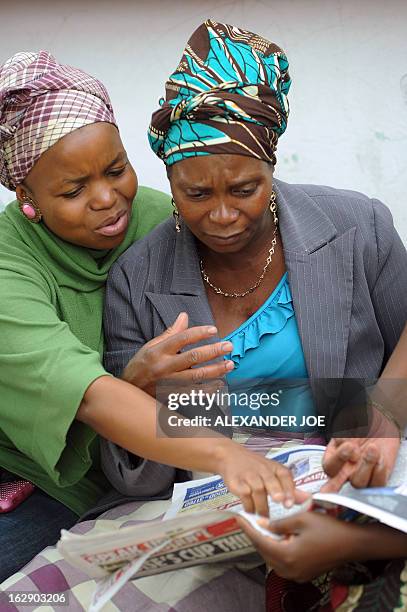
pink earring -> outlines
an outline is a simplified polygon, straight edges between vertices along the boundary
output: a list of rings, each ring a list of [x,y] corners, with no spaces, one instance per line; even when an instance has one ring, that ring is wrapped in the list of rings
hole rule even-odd
[[[24,200],[19,203],[19,207],[21,212],[24,216],[28,220],[33,223],[39,223],[42,217],[42,213],[38,207],[31,199],[26,196]]]

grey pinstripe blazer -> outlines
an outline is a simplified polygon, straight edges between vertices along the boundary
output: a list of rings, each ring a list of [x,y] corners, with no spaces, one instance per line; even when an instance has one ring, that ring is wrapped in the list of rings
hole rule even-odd
[[[293,302],[308,371],[311,381],[321,378],[376,378],[397,342],[407,318],[407,252],[393,226],[391,213],[382,203],[355,192],[310,185],[292,185],[276,180],[274,184],[279,208],[280,228]],[[163,332],[175,319],[180,311],[188,311],[190,326],[214,323],[202,281],[194,238],[186,227],[177,235],[172,220],[167,220],[127,250],[112,268],[107,285],[104,322],[106,341],[105,365],[108,370],[118,376],[133,355],[144,343]],[[108,442],[102,441],[102,461],[106,474],[112,483],[122,494],[141,497],[168,496],[178,471],[173,468],[135,458]]]

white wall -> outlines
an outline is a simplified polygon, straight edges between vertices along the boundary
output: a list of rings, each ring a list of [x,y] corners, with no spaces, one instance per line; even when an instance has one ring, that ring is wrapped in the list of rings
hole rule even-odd
[[[147,146],[146,131],[150,116],[163,92],[164,81],[176,66],[186,40],[198,24],[209,17],[256,31],[280,44],[286,51],[290,61],[293,84],[290,97],[292,110],[287,131],[279,144],[277,176],[287,181],[319,183],[359,190],[383,200],[392,210],[398,230],[407,243],[407,209],[405,204],[407,189],[407,0],[248,0],[244,1],[198,0],[145,1],[111,0],[57,2],[45,0],[15,2],[0,1],[0,63],[18,50],[48,49],[61,61],[83,68],[103,80],[111,95],[120,124],[123,138],[142,183],[168,190],[164,169]],[[10,201],[10,193],[3,189],[0,193],[0,203]]]

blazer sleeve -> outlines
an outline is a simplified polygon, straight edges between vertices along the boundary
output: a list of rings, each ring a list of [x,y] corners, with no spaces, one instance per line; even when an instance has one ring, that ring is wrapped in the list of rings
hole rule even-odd
[[[137,294],[142,295],[141,287],[145,282],[145,278],[148,262],[138,259],[136,266],[128,274],[118,262],[111,268],[106,289],[104,313],[104,327],[106,347],[104,360],[106,369],[116,376],[120,377],[126,365],[133,356],[147,341],[143,334],[142,327],[138,318],[137,305],[132,303],[132,297],[131,286],[137,287]],[[107,440],[101,440],[101,459],[103,471],[113,486],[124,495],[142,499],[149,499],[169,497],[175,480],[189,478],[189,474],[170,466],[143,459],[134,455],[126,450]]]
[[[385,205],[377,200],[372,200],[373,212],[373,227],[369,233],[369,264],[372,257],[375,261],[374,272],[371,278],[370,297],[374,309],[376,322],[379,328],[384,347],[382,368],[386,364],[394,349],[404,328],[407,318],[407,252],[394,226],[391,213]],[[340,431],[353,432],[359,430],[359,435],[367,435],[369,418],[366,409],[369,405],[370,387],[366,387],[366,378],[348,378],[345,385],[341,382],[339,400],[335,396],[335,379],[331,383],[333,391],[331,395],[336,406],[333,419],[330,423],[328,431],[328,438]],[[326,403],[329,404],[329,397],[324,388]],[[375,384],[371,379],[368,384]]]
[[[378,323],[384,342],[384,364],[388,360],[396,345],[407,320],[407,254],[406,249],[393,224],[392,216],[388,208],[377,200],[373,200],[373,205],[377,251],[377,272],[376,279],[371,296]]]

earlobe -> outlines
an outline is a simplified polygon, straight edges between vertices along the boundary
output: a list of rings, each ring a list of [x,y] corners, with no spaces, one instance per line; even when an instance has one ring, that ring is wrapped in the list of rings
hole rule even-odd
[[[34,198],[33,194],[29,188],[22,182],[16,186],[16,197],[19,202],[21,202],[24,200],[34,200]]]
[[[27,195],[26,191],[22,185],[20,184],[16,186],[16,197],[19,202],[22,202]]]

